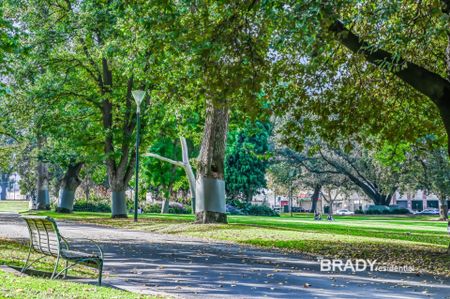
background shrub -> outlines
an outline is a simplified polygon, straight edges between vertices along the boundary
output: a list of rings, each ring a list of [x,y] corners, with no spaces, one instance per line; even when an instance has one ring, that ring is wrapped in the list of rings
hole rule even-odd
[[[227,214],[234,215],[244,215],[244,214],[241,209],[238,208],[232,205],[228,204],[226,206],[226,210]]]
[[[246,213],[247,215],[260,216],[279,216],[279,214],[269,207],[264,205],[249,205],[247,209],[246,208]]]
[[[406,208],[394,208],[390,210],[391,214],[410,214],[411,212]]]
[[[170,203],[169,208],[169,213],[174,214],[191,214],[192,210],[190,205],[184,205],[180,203]],[[161,203],[145,203],[142,205],[143,204],[139,205],[142,207],[144,213],[160,213],[161,211]]]
[[[111,211],[111,207],[109,199],[105,198],[98,198],[96,199],[92,199],[88,201],[84,199],[79,199],[75,201],[74,206],[74,211],[93,212],[106,212],[110,213]]]
[[[389,207],[384,209],[370,208],[363,213],[369,215],[380,214],[408,214],[412,213],[406,208],[394,207]],[[356,209],[355,214],[357,214],[362,213],[357,210]]]
[[[229,214],[236,215],[242,215],[263,216],[279,216],[279,214],[271,208],[265,205],[252,205],[252,204],[235,200],[236,201],[227,201],[230,203],[227,207],[227,211]]]
[[[192,212],[192,210],[190,206],[188,205],[184,205],[180,203],[170,203],[169,208],[169,213],[174,214],[191,214]]]
[[[149,204],[151,203],[144,203],[142,209],[143,209],[143,213],[160,213],[161,211],[161,204],[159,203],[155,203]]]

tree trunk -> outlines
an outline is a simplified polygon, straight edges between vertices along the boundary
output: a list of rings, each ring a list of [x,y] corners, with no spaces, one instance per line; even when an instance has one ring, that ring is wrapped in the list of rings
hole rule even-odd
[[[163,200],[161,208],[161,214],[165,214],[169,213],[170,204],[170,200],[172,199],[173,182],[172,181],[169,185],[168,190],[168,196]],[[175,167],[172,168],[172,173],[174,174]]]
[[[89,175],[85,178],[84,191],[85,195],[85,199],[87,203],[88,202],[90,198],[91,179]]]
[[[9,176],[11,176],[7,173],[2,173],[0,179],[1,177],[1,181],[0,188],[1,186],[0,200],[6,200],[7,198],[7,192],[9,181]]]
[[[112,194],[112,203],[111,208],[112,218],[127,218],[128,216],[127,204],[126,195],[126,191],[128,187],[128,184],[132,176],[133,170],[133,166],[135,159],[132,152],[129,164],[114,171],[112,169],[108,169],[109,185],[110,183]],[[121,159],[127,159],[126,156],[128,155],[124,155]]]
[[[182,163],[183,161],[185,171],[188,178],[189,185],[191,197],[191,203],[192,213],[195,214],[196,204],[196,193],[195,186],[196,184],[195,179],[195,175],[192,169],[189,159],[189,154],[187,145],[186,140],[184,137],[180,137],[180,141],[182,148]]]
[[[100,76],[98,84],[102,91],[103,99],[101,106],[103,127],[105,136],[104,145],[104,151],[106,155],[106,161],[107,172],[112,193],[112,218],[128,218],[125,192],[132,176],[136,159],[136,148],[132,146],[133,142],[132,136],[133,132],[136,127],[136,115],[133,111],[132,106],[132,96],[131,92],[133,88],[133,76],[129,78],[127,84],[127,92],[125,98],[125,103],[124,120],[122,126],[122,135],[120,140],[120,150],[115,150],[114,134],[115,128],[113,124],[113,104],[109,98],[112,93],[113,81],[112,72],[108,60],[102,57],[102,76]],[[116,161],[116,156],[120,157],[119,161]]]
[[[112,204],[111,208],[112,212],[112,218],[126,218],[128,217],[126,200],[125,192],[125,188],[119,188],[117,189],[112,189]]]
[[[59,193],[58,203],[57,205],[56,212],[65,213],[70,213],[73,211],[73,207],[75,195],[76,190],[81,183],[81,179],[79,178],[79,174],[81,170],[83,163],[79,161],[79,163],[70,163],[65,174],[61,181]]]
[[[251,203],[253,198],[253,195],[251,190],[249,189],[251,188],[249,188],[246,193],[246,201],[247,203]]]
[[[393,194],[384,195],[384,194],[377,193],[369,194],[366,192],[365,192],[373,201],[375,205],[382,205],[389,206],[392,198]]]
[[[161,210],[161,214],[165,214],[169,213],[170,204],[170,200],[169,198],[165,198],[162,203]]]
[[[293,216],[292,207],[292,200],[293,202],[292,195],[292,188],[289,188],[289,202],[288,200],[289,206],[289,212],[291,218]]]
[[[207,106],[204,132],[198,162],[198,169],[196,185],[196,217],[198,223],[227,223],[225,196],[224,167],[224,162],[229,115],[229,111],[227,107],[221,107],[215,106],[211,101],[207,101]]]
[[[317,209],[317,204],[320,197],[320,193],[322,186],[318,184],[319,185],[315,185],[313,194],[311,198],[311,201],[312,203],[310,212],[315,213]]]
[[[49,210],[50,208],[49,191],[49,186],[48,169],[47,164],[41,161],[39,161],[37,167],[37,194],[36,203],[34,207],[35,209],[40,210]]]
[[[448,220],[448,208],[447,199],[445,196],[441,196],[439,200],[440,202],[439,208],[440,216],[439,220],[443,221]]]
[[[328,215],[333,215],[333,205],[334,201],[330,200],[329,205]]]

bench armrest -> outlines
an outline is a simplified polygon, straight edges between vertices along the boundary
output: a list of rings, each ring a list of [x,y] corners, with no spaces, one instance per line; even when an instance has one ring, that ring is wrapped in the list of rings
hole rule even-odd
[[[70,250],[70,246],[68,241],[61,235],[59,235],[61,239],[63,242],[62,242],[66,248],[64,249],[69,250]]]
[[[86,239],[89,240],[95,247],[96,245],[96,247],[100,254],[100,257],[103,261],[104,257],[103,251],[97,242],[91,239]]]

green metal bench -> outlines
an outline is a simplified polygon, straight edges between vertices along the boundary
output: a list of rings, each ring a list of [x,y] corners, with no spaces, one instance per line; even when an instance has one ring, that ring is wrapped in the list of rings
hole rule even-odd
[[[98,285],[101,285],[103,264],[103,253],[100,247],[94,242],[90,240],[98,252],[91,253],[75,250],[69,246],[69,242],[64,238],[60,234],[55,220],[50,217],[42,216],[22,216],[28,227],[30,236],[29,251],[27,259],[22,269],[22,273],[28,269],[36,262],[47,256],[51,256],[56,258],[55,264],[51,279],[55,279],[64,273],[64,279],[67,275],[68,269],[78,264],[80,264],[97,269],[99,274],[98,279]],[[30,262],[31,253],[34,251],[43,256],[31,261]],[[65,264],[64,268],[58,272],[58,265],[60,260],[64,260]]]

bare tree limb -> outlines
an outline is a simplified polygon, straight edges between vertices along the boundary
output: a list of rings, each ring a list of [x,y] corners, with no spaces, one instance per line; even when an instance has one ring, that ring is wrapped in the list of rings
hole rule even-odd
[[[183,162],[173,160],[157,154],[153,153],[147,153],[142,156],[148,157],[152,157],[160,160],[163,161],[170,163],[177,166],[182,167],[184,168],[185,166]]]

